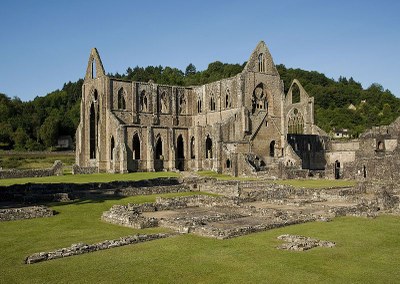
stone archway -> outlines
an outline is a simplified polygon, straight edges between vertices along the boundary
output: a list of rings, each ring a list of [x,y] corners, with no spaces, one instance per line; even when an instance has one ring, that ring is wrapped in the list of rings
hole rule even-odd
[[[138,133],[135,133],[132,139],[132,166],[132,171],[138,171],[139,169],[139,165],[141,157],[141,146],[139,137]]]
[[[206,159],[210,159],[213,158],[212,144],[212,140],[209,135],[207,135],[206,142],[206,150],[205,157]]]
[[[274,157],[275,155],[275,140],[271,141],[269,149],[269,153],[270,157]]]
[[[113,161],[114,159],[113,150],[114,152],[115,144],[114,138],[112,135],[110,145],[110,161]]]
[[[158,137],[156,142],[155,149],[154,170],[157,171],[161,171],[164,169],[164,165],[163,146],[163,142],[161,137]]]
[[[340,179],[340,174],[341,176],[340,169],[340,162],[337,160],[336,159],[334,166],[334,173],[335,179]]]
[[[89,147],[89,151],[90,159],[96,159],[96,154],[97,134],[96,136],[97,130],[97,126],[96,119],[95,108],[94,103],[92,103],[90,109],[90,115],[89,121],[90,119],[89,129],[90,143]]]
[[[185,160],[184,153],[184,143],[182,135],[179,135],[177,139],[176,159],[176,169],[181,170],[179,171],[184,171],[184,158]]]

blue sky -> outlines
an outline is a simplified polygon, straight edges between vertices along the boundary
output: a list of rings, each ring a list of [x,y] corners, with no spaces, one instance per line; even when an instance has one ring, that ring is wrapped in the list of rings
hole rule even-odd
[[[63,83],[83,78],[91,47],[97,47],[107,72],[124,73],[128,67],[155,65],[177,67],[184,70],[189,63],[193,63],[199,71],[205,69],[209,63],[217,60],[228,63],[242,63],[247,60],[250,54],[260,40],[264,40],[269,48],[276,64],[284,64],[288,67],[319,71],[336,80],[340,75],[353,78],[365,87],[377,82],[400,98],[400,1],[355,1],[351,0],[321,1],[314,0],[292,1],[216,1],[203,0],[199,1],[77,1],[73,0],[57,1],[15,1],[0,0],[0,91],[11,97],[17,96],[24,100],[30,100],[37,96],[43,96],[54,90],[62,88]]]

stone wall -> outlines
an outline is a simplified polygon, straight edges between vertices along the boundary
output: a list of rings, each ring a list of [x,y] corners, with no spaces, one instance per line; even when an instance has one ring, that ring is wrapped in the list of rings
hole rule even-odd
[[[209,180],[203,180],[205,181],[199,183],[198,186],[199,191],[202,191],[217,194],[226,196],[231,197],[238,197],[239,195],[239,182],[237,181],[219,181],[211,179],[207,179]]]
[[[138,211],[128,206],[118,205],[114,205],[111,209],[103,213],[101,217],[102,220],[110,223],[138,229],[142,229],[152,227],[158,227],[158,220],[152,218],[148,218],[142,217]]]
[[[0,179],[19,178],[40,177],[53,176],[57,175],[58,176],[63,174],[63,165],[61,161],[57,160],[58,161],[55,161],[52,167],[47,169],[37,169],[19,170],[15,169],[7,170],[0,170]]]
[[[37,202],[58,201],[66,201],[79,198],[96,198],[104,196],[129,196],[140,195],[159,194],[177,192],[183,192],[192,191],[190,186],[184,185],[176,178],[159,178],[139,181],[120,181],[105,183],[68,184],[27,184],[7,186],[0,186],[1,195],[0,196],[0,201],[20,202],[29,204]]]
[[[50,217],[54,215],[54,211],[44,206],[30,206],[32,207],[12,208],[4,209],[0,209],[0,222],[3,221],[11,221],[24,219],[28,219],[46,217]]]
[[[195,196],[168,198],[157,197],[155,203],[130,204],[126,205],[114,205],[107,211],[103,212],[101,219],[107,222],[128,227],[140,229],[159,226],[160,225],[158,220],[154,218],[145,218],[140,214],[144,212],[153,212],[158,211],[180,209],[190,207],[237,207],[238,200],[234,198],[224,197],[215,197],[204,195],[197,195]],[[164,221],[163,226],[181,231],[182,223],[186,221],[179,217],[178,220],[172,220]],[[205,218],[196,220],[195,222],[200,223],[214,221],[213,217],[203,217]],[[187,223],[194,224],[193,218],[189,218]],[[233,217],[238,218],[237,214]],[[224,219],[226,217],[218,217],[220,218]]]
[[[162,233],[157,234],[141,235],[132,235],[112,240],[108,240],[98,243],[88,245],[83,243],[73,244],[70,247],[58,249],[54,251],[36,253],[26,257],[25,262],[27,264],[31,264],[39,262],[71,256],[103,250],[132,244],[136,244],[142,242],[150,241],[158,239],[165,238],[170,236],[170,234]]]
[[[75,163],[72,167],[72,173],[73,175],[78,174],[91,174],[99,172],[97,167],[83,167],[76,164]]]

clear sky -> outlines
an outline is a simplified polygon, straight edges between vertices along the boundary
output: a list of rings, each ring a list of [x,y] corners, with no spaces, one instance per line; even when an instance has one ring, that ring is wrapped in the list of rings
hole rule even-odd
[[[128,67],[155,65],[177,67],[184,71],[188,64],[192,63],[201,71],[210,63],[217,60],[227,63],[242,63],[246,61],[259,41],[264,40],[270,50],[276,64],[284,64],[288,67],[319,71],[334,79],[340,76],[352,77],[366,87],[377,82],[400,98],[400,1],[379,0],[367,1],[345,0],[325,1],[321,0],[263,1],[242,0],[160,1],[112,1],[38,0],[32,1],[0,0],[0,91],[11,97],[17,96],[24,100],[31,100],[36,96],[43,96],[52,91],[62,88],[64,82],[75,81],[84,76],[91,47],[97,47],[107,72],[124,73]]]

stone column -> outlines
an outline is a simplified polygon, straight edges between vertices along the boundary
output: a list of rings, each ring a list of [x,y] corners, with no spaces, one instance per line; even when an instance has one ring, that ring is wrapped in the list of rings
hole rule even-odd
[[[153,130],[151,126],[148,126],[147,129],[147,148],[146,146],[147,152],[147,171],[151,172],[154,171],[154,139]],[[143,147],[145,146],[144,144]]]
[[[215,147],[215,155],[213,158],[213,169],[216,169],[218,173],[222,173],[222,141],[221,124],[219,123],[215,125],[215,132],[214,130],[215,136],[215,142],[216,140]]]
[[[195,166],[197,170],[202,170],[202,162],[204,154],[203,138],[202,129],[199,125],[196,125],[194,129],[195,145],[195,150],[194,148],[195,154]]]
[[[127,128],[125,127],[121,127],[120,131],[120,142],[119,140],[120,146],[120,152],[119,156],[120,162],[120,172],[123,173],[127,173],[128,171],[128,166],[126,145],[127,139]]]
[[[166,149],[168,149],[169,150],[168,155],[168,169],[170,170],[174,170],[176,169],[175,164],[176,166],[176,157],[175,144],[175,140],[176,136],[174,131],[172,128],[168,128],[167,135],[167,141],[165,142],[168,142]]]
[[[172,87],[171,110],[172,117],[173,123],[173,125],[178,125],[177,108],[177,89],[176,87]]]

